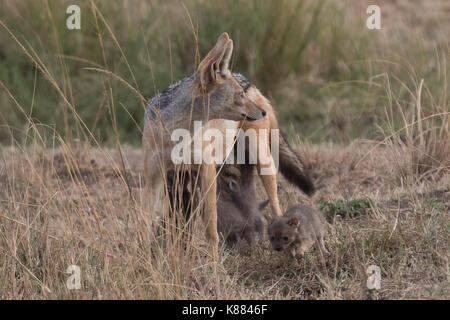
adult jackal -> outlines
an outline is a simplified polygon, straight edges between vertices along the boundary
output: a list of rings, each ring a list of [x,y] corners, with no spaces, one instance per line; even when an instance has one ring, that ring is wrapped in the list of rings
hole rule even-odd
[[[199,164],[184,163],[180,165],[176,165],[172,158],[172,152],[175,145],[171,138],[174,130],[180,129],[189,130],[194,136],[201,135],[208,129],[217,129],[226,136],[228,128],[232,130],[253,128],[251,124],[258,123],[255,128],[272,129],[278,126],[272,107],[256,88],[245,85],[245,76],[230,72],[229,65],[233,49],[233,43],[225,32],[218,39],[216,44],[202,61],[194,74],[179,81],[175,84],[166,89],[150,100],[146,111],[143,137],[144,159],[144,166],[147,188],[150,195],[149,200],[154,208],[161,214],[168,209],[168,204],[163,201],[161,206],[157,205],[167,172],[171,170],[182,170],[191,169],[200,173],[201,181],[201,191],[204,204],[204,219],[207,239],[210,245],[213,258],[217,258],[218,237],[217,233],[216,164],[204,161]],[[276,215],[281,215],[276,192],[276,171],[265,178],[261,177],[270,199],[272,208]],[[294,157],[290,160],[283,156],[279,164],[287,163],[294,168],[299,167],[301,184],[307,187],[302,189],[309,194],[313,187],[302,166],[292,165]],[[288,146],[284,139],[280,139],[280,152],[284,155],[283,151]],[[195,133],[194,121],[202,121],[203,127]],[[207,150],[210,143],[202,141],[200,151]],[[230,153],[231,149],[227,149],[223,152],[224,158]],[[270,119],[265,116],[267,112],[271,112]],[[258,152],[257,165],[261,164]],[[273,167],[273,160],[266,165]],[[287,153],[289,159],[292,152]],[[281,169],[286,168],[290,167],[285,165]]]
[[[147,189],[150,194],[149,200],[154,208],[162,213],[169,208],[164,200],[158,209],[159,198],[166,172],[175,168],[171,155],[174,144],[170,137],[175,129],[182,129],[193,130],[193,121],[201,121],[206,124],[210,119],[225,119],[234,121],[221,121],[222,129],[226,127],[237,128],[237,121],[245,119],[249,121],[258,120],[265,116],[265,112],[247,98],[242,87],[232,75],[229,66],[233,50],[233,43],[227,33],[223,33],[218,39],[216,44],[201,62],[196,72],[166,89],[150,100],[146,111],[143,137],[144,159],[144,167]],[[205,200],[204,209],[204,216],[206,228],[206,237],[211,246],[212,258],[217,259],[218,236],[217,231],[216,187],[216,165],[212,163],[202,163],[198,169],[201,177],[202,193]]]

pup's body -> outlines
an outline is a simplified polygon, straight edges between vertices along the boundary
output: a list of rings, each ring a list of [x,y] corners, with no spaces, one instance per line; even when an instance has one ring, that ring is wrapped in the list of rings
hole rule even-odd
[[[256,200],[256,188],[254,179],[255,175],[255,165],[242,164],[244,165],[225,165],[222,169],[218,178],[218,231],[220,236],[228,247],[235,247],[240,250],[246,249],[255,243],[263,241],[263,223],[261,217],[261,210],[268,204],[268,200],[258,204]]]
[[[324,244],[325,225],[325,221],[321,213],[311,207],[304,205],[295,205],[295,206],[286,211],[282,217],[275,217],[269,222],[268,231],[270,241],[274,250],[281,251],[288,250],[292,257],[294,257],[298,254],[302,255],[311,248],[314,243],[319,243],[319,249],[326,251]]]
[[[219,236],[219,240],[224,242],[227,247],[235,247],[240,250],[245,249],[251,246],[256,242],[261,242],[263,239],[263,223],[261,217],[261,211],[270,202],[267,200],[258,204],[256,198],[255,171],[256,165],[229,165],[225,164],[220,171],[217,180],[217,228]],[[176,177],[174,170],[167,173],[167,180],[169,191],[169,195],[172,205],[180,208],[184,215],[185,222],[190,220],[192,212],[196,209],[201,196],[200,185],[195,186],[197,172],[191,172],[192,178],[189,174],[182,179]],[[195,190],[193,195],[191,190]]]

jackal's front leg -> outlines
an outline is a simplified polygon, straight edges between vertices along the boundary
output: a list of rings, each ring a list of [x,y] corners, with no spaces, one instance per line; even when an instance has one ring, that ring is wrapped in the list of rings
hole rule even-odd
[[[217,221],[217,205],[216,192],[217,188],[216,181],[216,169],[215,164],[202,164],[201,173],[202,171],[202,192],[203,198],[205,202],[204,211],[204,216],[205,230],[207,241],[209,242],[211,255],[215,261],[218,259],[218,244]]]
[[[282,216],[277,192],[277,188],[276,169],[274,161],[270,151],[270,145],[268,141],[268,135],[258,134],[258,141],[257,162],[257,166],[258,174],[261,179],[265,189],[269,197],[271,207],[272,211],[278,216]],[[254,149],[253,152],[257,152]]]
[[[300,246],[299,247],[297,251],[301,256],[305,256],[303,255],[311,248],[314,243],[310,240],[305,239],[305,240],[302,241]]]
[[[263,170],[262,172],[261,170],[265,168],[264,167],[262,168],[259,164],[258,167],[258,173],[261,179],[265,189],[269,197],[269,199],[272,211],[278,216],[282,216],[281,208],[280,208],[278,196],[277,191],[277,185],[276,174],[264,174]]]

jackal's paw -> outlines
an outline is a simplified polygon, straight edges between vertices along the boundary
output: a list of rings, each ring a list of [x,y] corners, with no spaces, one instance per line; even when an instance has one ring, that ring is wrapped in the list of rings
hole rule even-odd
[[[292,259],[296,259],[295,258],[297,254],[297,249],[293,247],[294,248],[290,248],[289,253]]]

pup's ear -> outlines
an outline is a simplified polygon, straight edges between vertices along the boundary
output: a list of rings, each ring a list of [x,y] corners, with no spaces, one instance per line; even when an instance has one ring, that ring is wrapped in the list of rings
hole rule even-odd
[[[232,75],[229,69],[229,65],[233,49],[233,43],[226,32],[219,36],[216,44],[200,63],[198,69],[199,73],[200,87],[207,92],[211,91],[216,85],[221,83],[222,77],[228,77]]]
[[[299,222],[297,218],[291,218],[288,222],[287,224],[293,227],[297,227],[298,226],[298,222]]]
[[[273,218],[269,215],[267,213],[263,213],[262,215],[265,219],[267,222],[267,223],[269,227],[272,223],[274,219],[275,218]]]

